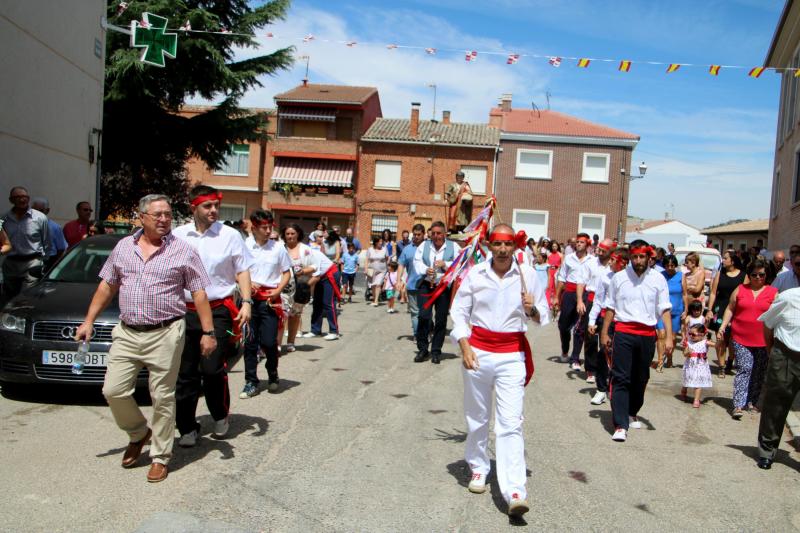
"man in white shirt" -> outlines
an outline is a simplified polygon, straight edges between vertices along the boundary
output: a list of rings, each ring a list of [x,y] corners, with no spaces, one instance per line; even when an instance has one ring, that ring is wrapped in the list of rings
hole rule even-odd
[[[278,368],[279,352],[278,331],[288,312],[282,305],[281,293],[290,280],[292,264],[285,247],[281,242],[270,238],[273,228],[273,215],[269,212],[258,208],[250,216],[252,234],[245,241],[245,248],[254,256],[254,262],[251,268],[253,309],[250,321],[250,333],[245,338],[244,362],[245,368],[245,385],[240,395],[241,399],[251,398],[259,393],[258,364],[258,348],[262,349],[266,357],[265,364],[268,376],[268,391],[273,392],[278,391],[279,383]]]
[[[453,320],[452,340],[459,345],[462,353],[465,415],[468,429],[465,458],[470,466],[472,475],[468,490],[475,493],[484,493],[491,464],[487,450],[492,392],[496,395],[495,434],[496,475],[502,496],[508,504],[510,516],[519,516],[528,511],[526,483],[526,469],[522,428],[524,389],[533,374],[533,362],[530,346],[525,335],[528,319],[547,324],[549,312],[544,292],[532,267],[513,261],[514,233],[510,226],[500,224],[494,227],[488,237],[492,254],[491,259],[473,267],[458,289],[450,312]]]
[[[648,267],[649,259],[656,253],[644,240],[636,239],[630,245],[630,263],[626,269],[614,275],[609,286],[605,316],[601,338],[601,343],[608,348],[612,348],[609,332],[609,325],[616,321],[613,341],[611,375],[611,400],[615,430],[613,440],[622,442],[626,440],[629,427],[635,429],[642,428],[637,416],[644,402],[644,394],[649,378],[650,365],[654,357],[656,341],[656,326],[659,316],[663,319],[666,332],[665,353],[670,356],[673,349],[672,324],[670,314],[671,304],[667,284],[663,275]]]
[[[598,339],[596,333],[587,333],[589,314],[594,307],[596,300],[596,292],[602,278],[606,277],[611,270],[609,264],[614,245],[611,239],[606,238],[595,245],[595,254],[585,264],[576,290],[577,304],[577,310],[580,322],[578,327],[584,332],[584,356],[587,375],[586,382],[591,384],[596,382],[595,375],[599,366],[599,360]]]
[[[795,399],[800,392],[800,288],[791,288],[783,291],[777,296],[768,310],[758,318],[763,324],[767,351],[769,358],[765,381],[758,436],[759,452],[758,466],[763,469],[770,469],[779,446],[787,416]],[[796,255],[795,260],[800,260]]]
[[[772,283],[772,286],[778,289],[779,293],[789,289],[800,287],[800,254],[792,254],[790,248],[790,261],[789,270],[779,273]]]
[[[443,222],[437,221],[432,223],[429,230],[431,238],[416,249],[414,260],[414,267],[418,275],[422,277],[417,293],[419,314],[416,338],[418,352],[413,362],[423,362],[430,355],[432,363],[439,364],[444,341],[447,318],[450,307],[451,287],[445,288],[431,304],[426,306],[437,284],[460,251],[459,245],[446,238],[446,228]],[[433,333],[432,338],[429,342],[431,329]]]
[[[186,325],[186,339],[176,386],[176,424],[181,436],[178,444],[183,447],[194,447],[199,436],[200,426],[196,419],[196,409],[201,390],[214,422],[213,436],[223,438],[229,429],[228,418],[230,399],[226,367],[226,358],[229,351],[230,331],[236,331],[250,319],[252,302],[249,298],[251,287],[249,269],[254,261],[238,231],[218,221],[221,193],[212,187],[199,184],[190,191],[189,198],[193,221],[174,229],[173,234],[196,249],[212,282],[206,290],[212,311],[214,330],[203,331],[189,291],[184,292],[187,304]],[[217,348],[209,357],[201,357],[200,340],[204,335],[213,336],[217,339]],[[233,297],[238,285],[245,298],[242,302],[241,309],[237,309]]]
[[[584,333],[581,329],[579,321],[577,290],[584,266],[591,258],[586,251],[590,241],[589,235],[585,233],[579,233],[574,240],[575,252],[565,256],[563,263],[557,274],[557,288],[551,302],[554,312],[560,311],[558,326],[561,342],[561,363],[571,362],[572,370],[580,371],[580,354],[583,344]],[[574,337],[571,358],[568,354],[570,346],[570,337]]]

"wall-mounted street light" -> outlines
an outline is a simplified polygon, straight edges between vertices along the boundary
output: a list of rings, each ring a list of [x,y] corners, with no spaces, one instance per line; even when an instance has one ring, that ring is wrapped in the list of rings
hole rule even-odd
[[[622,168],[620,171],[622,177],[628,179],[623,179],[621,190],[621,195],[620,212],[617,233],[617,241],[621,243],[623,240],[623,224],[627,223],[623,219],[625,212],[625,202],[628,191],[625,184],[636,179],[640,179],[644,178],[648,168],[644,161],[638,166],[639,174],[626,176],[626,169]]]

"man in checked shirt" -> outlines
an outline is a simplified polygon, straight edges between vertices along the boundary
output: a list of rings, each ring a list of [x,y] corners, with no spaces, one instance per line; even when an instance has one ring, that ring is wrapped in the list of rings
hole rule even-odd
[[[147,195],[140,200],[139,207],[143,228],[117,244],[99,274],[101,280],[86,315],[75,336],[76,340],[91,340],[94,320],[119,291],[120,322],[113,331],[103,392],[118,426],[129,435],[130,441],[123,456],[122,465],[126,469],[135,465],[145,444],[152,438],[150,453],[152,464],[147,475],[148,482],[159,482],[167,478],[167,464],[171,456],[175,429],[175,388],[186,334],[184,289],[191,292],[203,331],[200,347],[203,356],[207,357],[217,348],[211,311],[205,289],[210,281],[199,256],[189,244],[171,234],[172,212],[168,197],[161,195]],[[133,397],[137,375],[143,366],[149,370],[149,387],[153,405],[152,431]]]

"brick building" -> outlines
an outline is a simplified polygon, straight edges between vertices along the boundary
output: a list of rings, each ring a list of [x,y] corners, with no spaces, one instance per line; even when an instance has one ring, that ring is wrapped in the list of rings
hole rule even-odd
[[[282,226],[291,223],[299,223],[308,233],[320,219],[330,225],[338,224],[343,228],[355,222],[355,188],[358,170],[358,145],[361,137],[377,118],[381,117],[381,108],[377,88],[312,84],[305,83],[291,90],[275,96],[277,111],[277,134],[269,149],[269,158],[273,159],[273,167],[265,193],[268,206],[275,213],[277,222]]]
[[[276,129],[275,109],[249,109],[255,113],[264,113],[267,117],[267,133],[270,138],[255,142],[244,142],[231,144],[231,151],[224,164],[218,169],[210,169],[200,160],[193,158],[187,162],[187,171],[191,181],[212,186],[223,192],[223,198],[220,208],[220,220],[233,222],[248,218],[250,213],[257,208],[266,207],[266,182],[272,171],[272,159],[268,155]],[[213,108],[205,106],[184,106],[181,110],[182,116],[192,116],[206,112]]]
[[[704,229],[703,231],[712,242],[713,246],[720,250],[732,249],[737,250],[747,250],[752,247],[756,247],[760,250],[770,246],[768,239],[770,234],[769,229],[770,220],[766,219],[757,219]]]
[[[364,243],[384,229],[395,231],[410,230],[414,223],[422,223],[427,227],[435,220],[445,221],[447,210],[444,200],[444,192],[447,185],[455,181],[455,172],[463,170],[474,193],[473,212],[477,213],[492,192],[494,171],[499,139],[499,131],[484,124],[451,123],[449,110],[444,112],[442,121],[419,120],[419,104],[412,104],[410,119],[378,119],[362,137],[359,178],[356,196],[358,219],[356,227],[357,237]]]
[[[537,239],[544,235],[562,242],[580,231],[601,236],[622,237],[622,221],[626,221],[628,189],[632,152],[639,140],[638,136],[554,111],[511,109],[511,95],[503,95],[500,107],[490,110],[489,125],[500,129],[500,145],[495,192],[501,220],[511,223],[515,229],[524,229],[530,237]]]

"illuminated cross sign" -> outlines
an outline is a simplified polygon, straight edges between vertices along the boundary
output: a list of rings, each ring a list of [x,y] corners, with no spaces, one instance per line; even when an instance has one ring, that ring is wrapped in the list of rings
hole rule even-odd
[[[175,59],[177,48],[177,33],[164,33],[169,19],[146,12],[142,14],[143,22],[131,21],[131,47],[144,48],[140,58],[142,62],[161,67],[165,67],[165,56]]]

